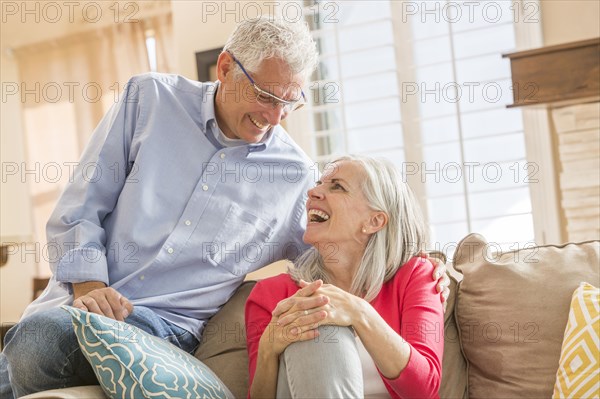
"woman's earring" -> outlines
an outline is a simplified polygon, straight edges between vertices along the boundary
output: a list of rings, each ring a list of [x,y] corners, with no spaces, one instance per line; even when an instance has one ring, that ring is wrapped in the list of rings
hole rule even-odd
[[[363,227],[362,230],[363,233],[367,233],[367,231],[365,227]]]

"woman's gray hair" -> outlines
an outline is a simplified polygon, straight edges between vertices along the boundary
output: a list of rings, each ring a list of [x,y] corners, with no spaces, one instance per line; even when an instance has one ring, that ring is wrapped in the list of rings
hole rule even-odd
[[[401,266],[426,247],[427,235],[422,213],[413,193],[393,164],[387,160],[352,155],[339,158],[333,162],[349,161],[356,163],[362,167],[366,178],[361,187],[369,205],[373,210],[385,212],[389,220],[384,228],[373,234],[370,238],[360,264],[352,282],[350,293],[361,297],[370,302],[381,290],[382,284],[392,278]],[[324,267],[323,259],[314,247],[301,254],[289,271],[294,280],[313,281],[321,278],[325,283],[332,282]]]
[[[318,64],[318,54],[315,43],[306,22],[302,21],[296,22],[289,22],[282,18],[262,16],[261,17],[240,22],[227,40],[223,50],[231,52],[243,65],[248,72],[257,72],[262,61],[271,58],[281,59],[288,65],[293,74],[302,74],[306,81]],[[234,70],[234,76],[238,79],[242,77],[244,73],[237,66]]]

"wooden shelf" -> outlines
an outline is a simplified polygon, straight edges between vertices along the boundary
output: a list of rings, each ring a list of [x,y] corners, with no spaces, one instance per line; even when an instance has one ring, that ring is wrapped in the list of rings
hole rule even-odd
[[[587,40],[530,50],[506,54],[502,57],[510,59],[513,84],[513,104],[507,107],[514,107],[547,104],[551,103],[570,104],[584,102],[597,101],[600,97],[600,38]]]

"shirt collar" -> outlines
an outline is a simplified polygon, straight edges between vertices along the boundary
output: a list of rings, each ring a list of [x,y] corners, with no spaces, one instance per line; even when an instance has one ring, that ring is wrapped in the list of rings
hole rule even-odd
[[[216,122],[214,102],[219,83],[218,81],[214,82],[210,82],[204,83],[204,93],[202,97],[201,112],[201,121],[202,127],[207,135],[212,134],[214,138],[214,132],[208,124],[212,121]]]

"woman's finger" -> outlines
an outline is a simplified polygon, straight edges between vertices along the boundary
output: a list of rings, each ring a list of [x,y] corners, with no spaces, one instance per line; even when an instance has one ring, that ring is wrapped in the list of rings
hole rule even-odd
[[[325,296],[321,295],[316,297],[304,298],[297,298],[295,302],[295,306],[287,312],[280,315],[277,321],[277,324],[283,326],[290,324],[294,322],[299,318],[303,316],[307,316],[309,313],[313,313],[316,310],[325,305],[329,302],[329,298]]]
[[[301,300],[298,298],[304,298],[309,297],[322,286],[323,283],[322,280],[317,280],[304,287],[297,291],[294,295],[279,302],[276,307],[272,312],[272,316],[278,317],[287,312],[295,305]]]

